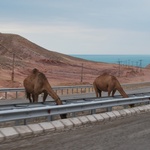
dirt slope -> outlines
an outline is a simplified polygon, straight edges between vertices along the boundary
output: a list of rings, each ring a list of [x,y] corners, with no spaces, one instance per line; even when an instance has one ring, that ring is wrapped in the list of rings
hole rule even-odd
[[[138,68],[122,66],[121,65],[119,74],[119,66],[116,64],[98,63],[76,58],[66,55],[45,49],[18,35],[12,34],[4,34],[0,33],[0,87],[22,87],[22,82],[32,69],[36,68],[45,73],[49,81],[52,86],[57,85],[63,85],[86,84],[92,84],[94,79],[99,75],[105,72],[112,74],[118,77],[119,81],[123,83],[140,82],[149,81],[150,73],[150,69],[142,69],[142,71]],[[11,81],[13,64],[13,54],[14,56],[14,82]]]

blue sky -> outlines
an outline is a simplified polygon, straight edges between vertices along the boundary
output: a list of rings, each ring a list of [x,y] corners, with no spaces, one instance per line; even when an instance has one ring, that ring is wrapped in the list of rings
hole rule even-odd
[[[5,33],[9,33],[18,34],[43,47],[49,50],[56,51],[61,53],[70,54],[150,54],[150,0],[0,0],[0,32]]]

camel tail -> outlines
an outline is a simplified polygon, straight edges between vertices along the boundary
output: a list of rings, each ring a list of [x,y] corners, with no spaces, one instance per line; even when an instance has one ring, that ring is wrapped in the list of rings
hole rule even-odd
[[[30,103],[32,103],[32,101],[30,93],[25,90],[25,94],[27,99],[29,99]]]
[[[93,85],[95,92],[97,98],[98,96],[98,90],[95,82],[94,80]]]
[[[129,97],[128,96],[125,92],[121,86],[118,90],[121,95],[125,98]]]

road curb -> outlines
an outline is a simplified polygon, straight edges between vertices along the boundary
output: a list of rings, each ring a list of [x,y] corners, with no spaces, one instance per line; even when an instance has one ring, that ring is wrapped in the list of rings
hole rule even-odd
[[[64,119],[62,120],[57,120],[49,122],[44,122],[36,124],[32,124],[19,126],[9,127],[4,128],[0,128],[0,143],[2,143],[19,140],[24,138],[37,136],[45,134],[49,134],[53,132],[55,132],[62,131],[67,129],[71,129],[78,126],[82,126],[87,124],[90,123],[102,123],[108,121],[116,120],[121,118],[128,117],[136,115],[147,112],[150,112],[150,103],[149,105],[145,105],[132,108],[125,109],[121,110],[117,110],[109,112],[103,113],[77,117]]]

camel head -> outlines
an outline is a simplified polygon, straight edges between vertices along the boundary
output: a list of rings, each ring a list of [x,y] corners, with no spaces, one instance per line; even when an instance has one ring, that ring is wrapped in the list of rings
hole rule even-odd
[[[67,118],[67,114],[60,114],[61,119],[63,119]]]

